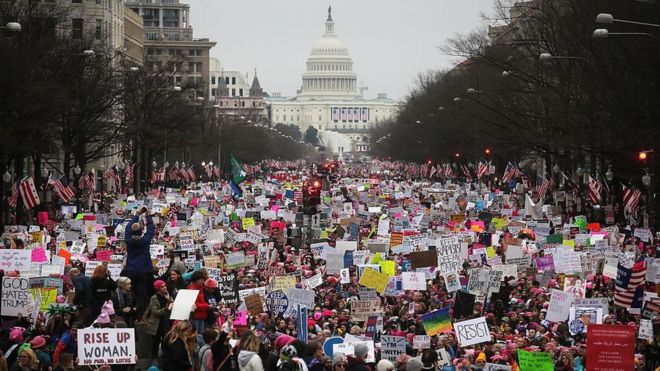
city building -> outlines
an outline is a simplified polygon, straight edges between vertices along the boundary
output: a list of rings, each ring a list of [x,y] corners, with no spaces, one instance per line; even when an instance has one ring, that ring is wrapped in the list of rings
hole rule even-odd
[[[143,20],[144,32],[145,65],[147,69],[157,69],[165,67],[174,69],[173,86],[179,86],[194,89],[195,97],[208,98],[208,86],[210,66],[209,51],[217,44],[206,38],[193,38],[193,28],[189,24],[190,5],[181,3],[177,0],[126,0],[126,6],[141,16]]]
[[[267,121],[267,107],[264,101],[264,93],[257,76],[256,70],[250,85],[248,74],[243,75],[240,71],[225,71],[222,67],[219,60],[215,58],[210,58],[210,67],[209,97],[213,105],[217,105],[219,110],[219,115],[233,115],[237,117],[243,116],[248,120],[255,123],[263,123]]]
[[[124,48],[126,56],[130,63],[141,67],[144,63],[144,30],[143,21],[141,17],[131,9],[124,7]]]
[[[353,69],[353,63],[347,48],[336,35],[331,9],[329,7],[324,33],[320,39],[313,47],[306,63],[306,70],[302,75],[302,86],[295,97],[285,97],[278,93],[274,93],[266,99],[272,124],[292,124],[298,126],[304,134],[308,128],[313,127],[318,130],[320,139],[327,150],[340,157],[358,156],[369,151],[369,130],[372,126],[396,116],[401,103],[388,98],[385,93],[378,93],[375,99],[365,99],[362,91],[367,89],[357,85],[357,76]]]

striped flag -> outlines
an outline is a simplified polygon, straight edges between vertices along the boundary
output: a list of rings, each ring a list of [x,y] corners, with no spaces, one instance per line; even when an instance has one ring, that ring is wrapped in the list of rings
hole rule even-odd
[[[477,168],[477,178],[479,179],[483,176],[488,175],[489,171],[489,167],[488,164],[485,163],[480,161]]]
[[[205,167],[205,170],[208,178],[210,179],[213,175],[213,169],[211,165],[209,164],[208,163]]]
[[[615,287],[614,304],[626,308],[640,308],[644,290],[644,286],[646,282],[646,274],[647,268],[644,260],[636,263],[630,268],[626,268],[620,264],[617,266],[617,277],[615,283]]]
[[[12,184],[10,195],[7,200],[9,206],[13,208],[17,207],[17,203],[19,195],[19,189],[18,191],[17,181]]]
[[[110,179],[114,182],[116,187],[119,187],[120,183],[118,172],[115,165],[109,167],[106,171],[103,176],[104,179]]]
[[[597,180],[590,176],[589,179],[589,185],[588,183],[589,191],[589,197],[591,201],[592,204],[600,204],[601,200],[601,196],[602,186]]]
[[[127,185],[131,185],[133,183],[134,173],[134,165],[127,164],[125,170],[125,174],[126,183]]]
[[[470,179],[472,177],[469,168],[468,169],[467,165],[461,165],[461,168],[462,172],[466,178]]]
[[[89,189],[88,184],[88,179],[87,175],[84,174],[79,177],[77,187],[78,185],[78,189],[82,191],[86,189]],[[49,180],[50,182],[50,178],[49,176]],[[50,184],[50,183],[51,182],[47,183]]]
[[[196,176],[193,170],[193,165],[191,165],[187,170],[188,174],[190,178],[190,181],[194,181],[196,180]]]
[[[71,201],[75,194],[66,177],[63,176],[58,179],[53,181],[53,187],[58,196],[62,201],[67,202]],[[51,180],[53,178],[49,178],[49,185]]]
[[[169,181],[173,181],[175,182],[179,180],[179,164],[177,160],[174,165],[170,170],[168,175],[169,179]]]
[[[214,174],[217,179],[220,179],[220,170],[219,166],[214,166],[213,169]]]
[[[452,167],[451,164],[447,163],[448,164],[444,164],[444,173],[445,177],[449,178],[454,176],[454,172]]]
[[[579,193],[579,186],[577,182],[561,170],[561,174],[563,178],[565,183],[568,187],[572,189],[575,194]]]
[[[537,183],[537,193],[539,197],[539,201],[544,201],[547,190],[550,188],[550,181],[546,178],[539,177]]]
[[[152,173],[151,183],[156,183],[163,182],[165,179],[165,169],[164,167],[161,169],[154,169]]]
[[[641,191],[637,190],[633,190],[629,188],[622,184],[623,189],[623,193],[624,213],[628,215],[636,215],[639,207],[639,202],[641,195]]]
[[[20,194],[26,208],[31,209],[35,207],[40,204],[40,199],[33,181],[32,177],[26,177],[21,181],[19,189]]]
[[[185,167],[182,167],[180,170],[180,175],[186,182],[190,182],[189,174]]]
[[[433,178],[436,172],[437,171],[435,166],[431,166],[429,174],[429,178]]]
[[[505,169],[502,179],[503,182],[508,183],[515,177],[519,177],[521,173],[519,169],[514,165],[510,162],[509,161]]]

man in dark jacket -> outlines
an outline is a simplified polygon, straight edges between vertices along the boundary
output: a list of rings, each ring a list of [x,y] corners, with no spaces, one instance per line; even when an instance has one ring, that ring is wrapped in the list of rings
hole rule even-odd
[[[130,278],[133,283],[133,290],[136,300],[135,304],[137,309],[136,315],[139,319],[146,309],[147,301],[152,295],[151,289],[153,278],[153,267],[150,255],[150,244],[155,232],[152,216],[148,214],[146,208],[142,208],[131,220],[127,226],[125,232],[125,239],[127,247],[127,259],[125,269],[126,275]],[[141,215],[146,215],[146,232],[143,233],[142,225],[139,221]]]
[[[365,361],[368,355],[369,350],[366,344],[360,343],[354,346],[354,356],[348,356],[348,364],[347,371],[371,371],[371,368],[367,365]]]

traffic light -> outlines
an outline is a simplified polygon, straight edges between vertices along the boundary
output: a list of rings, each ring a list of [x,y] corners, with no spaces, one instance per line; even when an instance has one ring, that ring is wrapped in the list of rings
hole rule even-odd
[[[323,184],[322,179],[313,178],[303,181],[303,213],[306,215],[313,215],[318,212],[317,207],[321,202],[321,191]]]

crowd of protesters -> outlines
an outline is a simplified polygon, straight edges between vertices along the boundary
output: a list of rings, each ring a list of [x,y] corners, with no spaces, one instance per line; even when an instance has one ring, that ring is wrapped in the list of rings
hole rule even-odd
[[[514,177],[507,183],[499,183],[492,177],[441,177],[420,174],[413,180],[407,167],[381,165],[377,171],[369,171],[367,166],[339,166],[323,176],[304,166],[259,171],[238,185],[225,182],[198,182],[175,187],[160,187],[137,197],[115,194],[95,200],[91,211],[76,213],[96,216],[97,234],[107,236],[93,249],[78,215],[61,215],[36,229],[25,226],[7,226],[3,235],[3,250],[46,248],[50,259],[64,249],[73,253],[61,273],[47,275],[62,282],[55,301],[45,310],[2,317],[0,370],[97,370],[232,371],[287,370],[323,371],[450,370],[529,370],[520,352],[547,353],[555,370],[586,370],[591,360],[587,343],[589,327],[574,329],[572,319],[547,320],[553,291],[569,292],[575,299],[603,299],[599,317],[582,319],[582,324],[625,326],[634,329],[634,355],[623,362],[636,370],[658,368],[657,337],[659,260],[657,238],[647,227],[616,223],[570,188],[559,184],[540,201],[533,187],[515,187],[520,178]],[[79,361],[77,331],[88,328],[135,328],[135,357],[133,364],[84,366]],[[418,337],[429,333],[422,316],[450,307],[450,324],[484,317],[491,339],[464,347],[452,326],[429,337],[427,345],[415,344]],[[306,308],[307,318],[304,330],[296,317],[301,315],[290,301],[287,311],[274,311],[265,297],[281,276],[291,278],[293,287],[314,291],[314,306]],[[435,261],[416,269],[411,262],[417,253],[439,249],[436,240],[454,236],[461,241],[461,267],[455,273],[456,289]],[[390,281],[387,290],[374,288],[361,279],[367,269],[395,277],[411,271],[424,272],[425,289],[406,290]],[[470,282],[480,269],[493,270],[529,256],[529,265],[505,270],[496,290],[478,292]],[[583,258],[579,271],[559,273],[560,267],[539,269],[537,258],[554,255],[557,264],[560,246]],[[303,213],[308,179],[319,179],[323,186],[315,221]],[[198,290],[188,319],[170,319],[177,296],[183,290]],[[353,259],[339,268],[348,270],[348,276],[332,271],[326,259],[340,250],[354,241]],[[619,275],[624,271],[644,273],[629,302],[617,296],[622,289]],[[357,302],[378,299],[375,324],[354,315]],[[382,352],[384,337],[402,339],[401,351],[396,354]],[[247,307],[244,296],[261,294],[264,305],[262,311]],[[98,260],[101,251],[111,251],[111,258],[90,271],[87,265]],[[227,256],[245,252],[244,264],[228,265]],[[2,271],[0,277],[30,277],[31,271]],[[328,339],[336,340],[353,346],[335,350]],[[249,230],[262,237],[257,243],[244,238]],[[122,271],[112,273],[108,265],[120,262]],[[85,243],[82,252],[71,248],[78,242]],[[609,242],[596,245],[596,234]],[[37,242],[34,231],[40,231],[42,240]],[[392,272],[381,262],[392,262]],[[593,242],[579,237],[589,234]],[[320,282],[310,284],[319,275]]]

